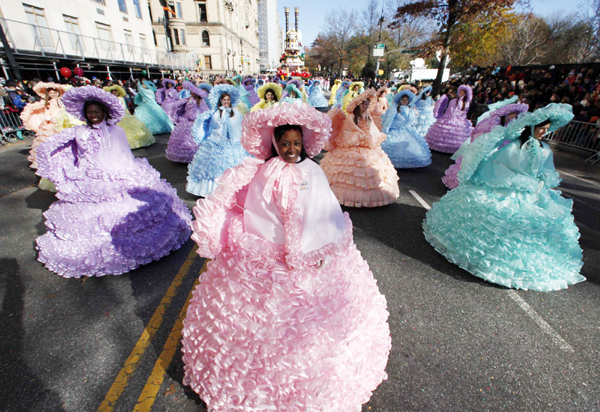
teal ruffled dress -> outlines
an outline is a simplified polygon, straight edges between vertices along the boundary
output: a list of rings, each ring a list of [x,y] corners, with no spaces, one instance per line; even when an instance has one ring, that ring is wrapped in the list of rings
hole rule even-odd
[[[553,105],[525,115],[516,120],[505,129],[500,126],[473,142],[465,154],[458,178],[461,184],[433,205],[423,224],[425,237],[434,248],[451,262],[487,281],[511,288],[541,291],[559,290],[586,279],[579,273],[582,267],[582,251],[578,243],[579,233],[572,214],[572,200],[563,198],[560,191],[553,189],[561,182],[554,166],[552,152],[546,144],[532,139],[521,145],[518,137],[526,126],[538,124],[543,117],[557,120],[551,127],[555,129],[571,120],[573,114],[562,105]],[[507,137],[511,143],[501,146]]]
[[[134,101],[137,106],[134,113],[137,118],[146,125],[153,135],[156,135],[169,133],[173,130],[174,125],[165,112],[157,103],[155,97],[155,88],[153,83],[145,81],[144,84],[148,87],[146,88],[142,87],[141,82],[138,86],[138,93],[135,97]]]

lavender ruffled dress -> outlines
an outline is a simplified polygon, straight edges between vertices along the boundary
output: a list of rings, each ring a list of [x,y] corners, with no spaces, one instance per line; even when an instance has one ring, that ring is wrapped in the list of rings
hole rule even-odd
[[[443,113],[439,113],[443,110],[437,110],[436,122],[430,127],[425,137],[428,144],[431,149],[439,152],[449,153],[453,153],[460,148],[461,144],[466,140],[470,138],[473,127],[471,123],[467,118],[467,115],[472,94],[470,87],[464,85],[459,87],[459,94],[463,87],[466,91],[465,96],[452,99]],[[438,103],[444,102],[442,97]],[[434,115],[436,111],[434,108]]]
[[[199,145],[195,143],[192,134],[192,127],[198,115],[208,110],[208,106],[203,98],[198,106],[196,98],[190,97],[182,108],[184,113],[177,116],[177,124],[171,134],[166,150],[166,158],[174,162],[190,163],[195,155]]]
[[[58,200],[45,213],[47,233],[37,239],[39,254],[38,260],[46,265],[48,269],[64,277],[98,276],[123,274],[139,266],[161,258],[180,247],[189,237],[191,216],[187,208],[177,196],[176,192],[145,159],[137,159],[132,155],[125,133],[121,127],[104,123],[93,127],[83,126],[68,129],[47,140],[38,150],[38,174],[56,184]]]

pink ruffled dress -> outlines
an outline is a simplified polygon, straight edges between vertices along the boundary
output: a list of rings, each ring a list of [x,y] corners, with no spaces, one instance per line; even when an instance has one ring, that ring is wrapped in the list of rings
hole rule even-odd
[[[36,136],[32,144],[28,159],[31,163],[30,168],[37,169],[37,150],[39,146],[51,136],[56,134],[55,126],[58,113],[62,108],[62,101],[58,98],[50,99],[47,109],[45,106],[46,102],[44,100],[26,105],[21,115],[24,126],[29,130],[35,132]]]
[[[379,292],[375,279],[353,242],[352,224],[347,213],[343,213],[320,167],[310,159],[292,165],[277,157],[266,161],[247,157],[242,164],[226,171],[212,195],[197,202],[192,239],[197,242],[199,255],[213,258],[195,291],[184,322],[183,339],[184,382],[200,395],[211,411],[321,411],[358,412],[386,376],[385,369],[391,345],[385,297]]]
[[[371,114],[374,122],[379,130],[382,130],[382,118],[384,114],[389,108],[389,104],[385,95],[378,98],[373,110]]]
[[[336,134],[336,123],[334,119],[334,132],[327,148],[328,152],[321,161],[321,165],[340,204],[351,207],[373,207],[382,206],[395,202],[399,195],[398,180],[398,175],[388,156],[381,148],[381,143],[386,140],[386,135],[380,132],[374,121],[360,119],[358,126],[354,120],[354,116],[351,112],[346,117]],[[339,118],[340,113],[335,113],[331,115]]]

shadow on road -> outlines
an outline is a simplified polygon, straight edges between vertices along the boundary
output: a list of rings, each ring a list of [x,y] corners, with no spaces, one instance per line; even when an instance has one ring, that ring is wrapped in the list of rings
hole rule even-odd
[[[4,394],[1,401],[3,411],[10,412],[18,412],[26,410],[33,411],[64,411],[63,403],[57,394],[45,388],[38,377],[29,368],[24,359],[23,347],[25,336],[23,321],[24,295],[25,289],[20,277],[20,270],[16,259],[0,258],[1,289],[4,293],[0,318],[0,362],[2,369],[0,376],[0,385]]]

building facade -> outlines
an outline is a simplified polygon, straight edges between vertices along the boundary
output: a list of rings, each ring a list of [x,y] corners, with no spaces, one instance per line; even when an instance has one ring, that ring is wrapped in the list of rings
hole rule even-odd
[[[276,70],[280,65],[279,61],[283,52],[283,38],[280,24],[277,0],[260,0],[258,6],[259,39],[260,51],[260,67],[261,71],[267,71]]]
[[[243,74],[259,73],[259,48],[258,15],[258,0],[149,0],[153,27],[157,49],[177,53],[185,53],[196,52],[198,61],[198,70],[207,74],[221,74],[237,72]],[[165,3],[167,10],[163,9]]]
[[[133,68],[140,70],[153,68],[157,70],[168,69],[195,69],[197,58],[193,52],[186,55],[161,52],[155,46],[150,15],[147,0],[24,0],[22,1],[0,1],[0,20],[7,38],[9,48],[20,61],[23,70],[47,71],[49,63],[55,66],[57,62],[72,68],[73,64],[81,64],[91,72],[106,73],[110,76],[111,66],[116,71],[127,73]],[[4,44],[0,52],[6,53]]]

